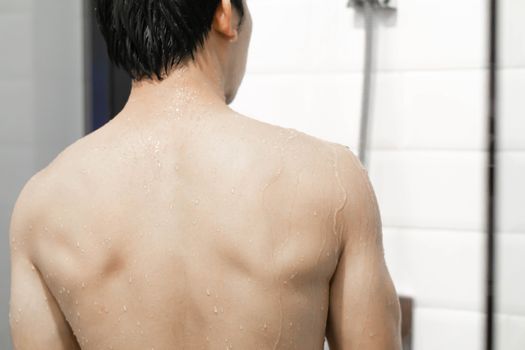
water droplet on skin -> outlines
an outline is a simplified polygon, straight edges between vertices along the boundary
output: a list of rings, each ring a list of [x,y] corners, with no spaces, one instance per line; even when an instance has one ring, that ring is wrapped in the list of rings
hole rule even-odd
[[[241,324],[239,328],[241,330],[243,330],[244,328]]]
[[[210,296],[211,294],[210,290],[208,289],[206,289],[206,292],[207,296]]]
[[[31,268],[34,272],[36,269],[34,265],[31,265]]]
[[[76,245],[78,249],[79,247],[80,249],[80,243],[77,241]]]
[[[199,205],[199,200],[197,199],[195,199],[194,202],[195,205]]]
[[[216,306],[214,306],[214,313],[217,314],[218,312],[218,310]]]
[[[133,281],[132,277],[130,276],[128,280],[128,281],[130,285]]]
[[[123,311],[126,312],[128,311],[128,309],[126,305],[123,306]]]
[[[235,188],[232,188],[231,191],[232,194],[235,194]]]
[[[82,282],[81,284],[81,288],[85,288],[86,285],[85,282]]]
[[[263,328],[265,331],[267,330],[268,326],[266,323],[264,323]]]

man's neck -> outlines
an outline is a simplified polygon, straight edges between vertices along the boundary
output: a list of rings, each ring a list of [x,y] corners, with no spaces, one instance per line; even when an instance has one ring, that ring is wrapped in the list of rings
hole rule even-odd
[[[212,69],[206,69],[207,65],[201,65],[193,62],[186,66],[173,70],[166,78],[160,81],[156,79],[152,80],[148,79],[133,82],[129,99],[124,109],[115,119],[144,119],[172,117],[179,119],[192,118],[193,115],[201,115],[209,111],[230,110],[225,101],[225,90],[223,80],[220,74]]]

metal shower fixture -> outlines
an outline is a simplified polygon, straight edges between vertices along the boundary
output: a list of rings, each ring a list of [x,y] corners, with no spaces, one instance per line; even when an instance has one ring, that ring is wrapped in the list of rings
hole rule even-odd
[[[348,7],[361,8],[363,8],[365,5],[367,3],[373,7],[378,8],[389,10],[396,10],[397,8],[397,0],[349,0],[348,3]]]

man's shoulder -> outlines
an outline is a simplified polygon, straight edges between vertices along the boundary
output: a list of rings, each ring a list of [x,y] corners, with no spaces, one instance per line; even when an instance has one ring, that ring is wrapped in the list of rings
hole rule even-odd
[[[252,124],[254,128],[260,129],[260,134],[272,139],[276,140],[284,141],[287,146],[294,151],[307,154],[311,157],[326,157],[328,153],[333,153],[333,148],[335,147],[344,148],[348,150],[347,146],[341,145],[319,137],[306,133],[294,128],[286,127],[268,122],[252,118],[242,115],[243,119],[248,123]],[[294,145],[303,147],[302,148],[296,147],[294,149]]]
[[[317,193],[319,189],[326,189],[321,196],[326,200],[338,200],[341,191],[350,191],[353,186],[366,171],[356,154],[349,146],[328,140],[294,129],[263,123],[268,132],[278,145],[283,145],[285,161],[290,168],[293,181],[297,181],[298,173],[304,183],[312,183],[312,191]],[[302,194],[307,197],[306,193]]]
[[[49,187],[46,180],[47,174],[44,168],[29,178],[22,187],[14,204],[10,218],[9,233],[11,238],[11,242],[32,242],[31,234],[34,228],[38,227],[42,219],[45,208],[49,207]]]
[[[77,167],[81,158],[79,147],[81,143],[82,139],[79,140],[68,146],[59,153],[45,166],[29,177],[20,190],[13,209],[13,216],[18,213],[23,216],[28,220],[32,219],[39,220],[43,218],[45,212],[49,211],[61,202],[64,202],[72,191],[73,187],[79,187],[74,184],[78,182],[78,173],[74,177],[72,174]]]

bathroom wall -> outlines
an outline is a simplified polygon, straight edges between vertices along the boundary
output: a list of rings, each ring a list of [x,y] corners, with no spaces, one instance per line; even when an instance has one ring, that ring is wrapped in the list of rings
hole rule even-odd
[[[383,219],[386,259],[399,293],[415,299],[413,348],[419,350],[478,350],[483,349],[485,248],[485,145],[487,66],[487,8],[485,0],[401,0],[397,18],[384,19],[378,32],[377,63],[369,173],[377,194]],[[346,7],[347,0],[250,0],[249,4],[255,22],[247,76],[233,106],[243,113],[268,122],[297,129],[320,138],[347,145],[357,153],[364,39],[362,18]],[[523,236],[508,235],[508,246],[515,240],[524,248]],[[508,203],[509,215],[517,215],[517,203]],[[511,291],[515,301],[521,303],[520,295]],[[515,337],[516,328],[506,330]],[[514,135],[522,142],[524,133]],[[516,224],[520,217],[513,216]]]
[[[14,203],[23,185],[35,173],[41,169],[63,149],[83,134],[84,113],[83,98],[83,42],[81,0],[0,0],[0,41],[2,48],[0,59],[0,268],[0,349],[11,350],[8,319],[9,278],[9,244],[8,235],[9,221]]]
[[[500,92],[499,108],[501,123],[499,134],[501,151],[498,155],[498,185],[501,191],[497,201],[498,207],[497,273],[496,306],[498,310],[496,339],[500,349],[524,349],[525,345],[525,277],[525,181],[525,102],[524,98],[525,84],[525,46],[523,33],[525,29],[523,18],[525,11],[525,2],[518,0],[500,0],[501,13],[500,56],[501,67],[499,80]]]

